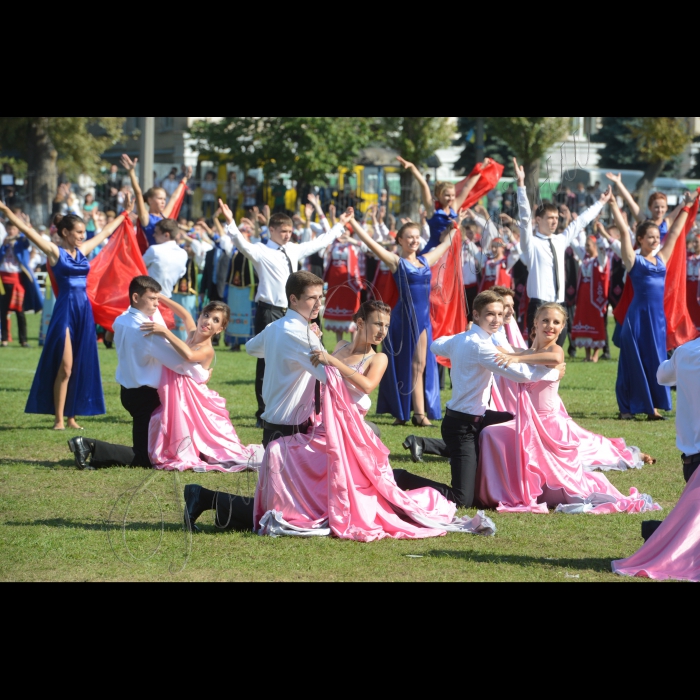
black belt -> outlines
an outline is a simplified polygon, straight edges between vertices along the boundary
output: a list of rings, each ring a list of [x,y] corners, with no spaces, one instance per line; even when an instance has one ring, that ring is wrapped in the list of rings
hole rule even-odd
[[[300,425],[290,426],[292,425],[277,425],[268,423],[267,421],[263,421],[263,426],[265,431],[284,433],[290,432],[294,434],[299,433],[306,433],[311,424],[311,419]]]
[[[695,455],[689,456],[683,455],[682,458],[684,465],[689,465],[700,464],[700,453]]]
[[[258,307],[264,309],[279,311],[285,314],[286,314],[288,309],[286,308],[279,307],[263,302],[258,302]]]
[[[485,416],[475,416],[455,411],[448,408],[446,411],[446,416],[459,420],[477,425],[484,421]]]

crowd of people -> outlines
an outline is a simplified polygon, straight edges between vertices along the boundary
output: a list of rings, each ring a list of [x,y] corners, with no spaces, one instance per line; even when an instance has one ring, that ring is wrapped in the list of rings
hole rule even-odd
[[[113,235],[133,224],[145,274],[135,274],[128,288],[128,307],[100,337],[118,353],[122,404],[133,418],[133,446],[125,447],[81,436],[68,441],[80,470],[125,466],[163,469],[260,473],[255,501],[194,486],[186,490],[186,524],[192,529],[203,512],[214,509],[218,526],[277,536],[334,536],[368,542],[384,538],[425,538],[452,532],[495,535],[495,525],[485,512],[641,513],[661,510],[649,495],[620,493],[601,472],[644,468],[655,460],[640,448],[584,430],[570,418],[557,392],[566,372],[566,341],[570,358],[581,349],[592,364],[610,355],[610,341],[621,347],[617,395],[622,421],[641,414],[656,422],[672,408],[669,386],[686,383],[679,401],[679,439],[692,494],[700,446],[692,387],[700,342],[700,240],[697,227],[697,195],[689,194],[673,213],[661,192],[651,196],[649,218],[613,172],[608,186],[563,193],[557,201],[530,202],[523,169],[515,162],[517,190],[496,188],[504,168],[488,159],[459,184],[437,183],[433,188],[415,164],[399,159],[423,192],[420,221],[398,220],[389,210],[386,194],[364,212],[327,203],[312,192],[299,212],[288,212],[281,188],[274,208],[259,204],[255,182],[231,178],[226,198],[219,198],[215,173],[204,175],[201,218],[192,222],[185,214],[192,172],[184,167],[144,194],[136,174],[136,162],[125,156],[108,183],[111,209],[105,213],[91,194],[78,204],[70,186],[61,187],[50,230],[35,227],[21,210],[1,203],[0,254],[3,346],[9,342],[8,313],[18,313],[20,342],[27,346],[25,310],[44,311],[43,351],[25,411],[54,416],[54,430],[81,430],[76,417],[105,414],[97,347],[98,337],[88,285],[91,262],[130,239]],[[219,342],[257,358],[256,391],[260,445],[241,445],[222,398],[207,387]],[[404,441],[415,463],[432,453],[450,461],[451,483],[437,483],[403,470],[393,470],[378,427],[366,419],[378,388],[377,412],[422,431]],[[693,512],[693,500],[674,511],[675,527],[645,527],[654,551],[652,565],[616,564],[616,571],[662,577],[677,548],[700,545],[678,514]],[[669,300],[683,300],[686,335],[667,325]],[[441,396],[448,369],[453,393],[444,417]],[[34,272],[43,267],[51,277],[43,300]],[[442,420],[442,440],[425,437],[434,420]],[[483,508],[475,518],[456,518],[457,508]],[[335,353],[326,352],[323,339],[328,332],[336,335]],[[618,323],[614,338],[607,337],[610,308]]]

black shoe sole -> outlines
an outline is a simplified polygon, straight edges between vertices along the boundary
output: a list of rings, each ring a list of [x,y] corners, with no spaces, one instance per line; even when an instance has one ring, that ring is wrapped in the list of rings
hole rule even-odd
[[[73,439],[68,440],[68,446],[70,451],[74,456],[76,466],[79,471],[97,471],[95,468],[86,463],[84,466],[79,463],[77,455],[77,452],[73,443]]]

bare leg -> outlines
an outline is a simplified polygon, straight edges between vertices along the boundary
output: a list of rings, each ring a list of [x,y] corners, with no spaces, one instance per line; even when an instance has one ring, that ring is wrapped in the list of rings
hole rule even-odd
[[[596,349],[593,354],[592,361],[594,363],[599,363],[600,349]]]
[[[591,362],[591,348],[586,348],[586,362]]]
[[[336,332],[336,337],[337,343],[340,343],[343,339],[343,335],[345,335],[341,332]]]
[[[415,416],[419,426],[429,427],[431,424],[426,415],[425,410],[425,387],[424,376],[427,360],[427,330],[420,337],[414,354],[412,370],[413,392],[413,407]]]
[[[64,422],[64,413],[69,381],[72,373],[73,365],[73,349],[69,330],[66,328],[66,338],[63,358],[54,386],[54,400],[56,413],[54,430],[64,430],[66,426]],[[74,417],[68,417],[68,427],[71,429],[82,429],[76,422]]]

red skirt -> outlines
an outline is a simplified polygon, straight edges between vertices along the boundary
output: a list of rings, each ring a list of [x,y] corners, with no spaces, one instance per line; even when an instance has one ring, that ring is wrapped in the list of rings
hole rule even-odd
[[[511,289],[513,286],[513,276],[502,266],[498,268],[498,273],[496,279],[483,277],[479,293],[487,291],[496,286],[505,287]]]
[[[389,305],[393,310],[399,302],[399,294],[397,286],[392,273],[389,271],[383,271],[379,267],[374,282],[373,295],[375,299]]]
[[[591,304],[591,295],[590,282],[581,281],[571,337],[576,347],[603,349],[606,344],[606,316]]]
[[[343,332],[353,331],[354,317],[360,309],[361,301],[361,291],[354,289],[355,285],[353,280],[350,280],[348,267],[344,265],[332,264],[327,275],[328,288],[326,308],[324,315],[324,326],[328,331]]]
[[[13,289],[9,307],[10,311],[20,312],[20,313],[24,311],[24,299],[25,295],[24,288],[21,283],[20,275],[17,273],[8,273],[4,272],[0,274],[0,280],[1,278],[4,287],[12,286]]]

